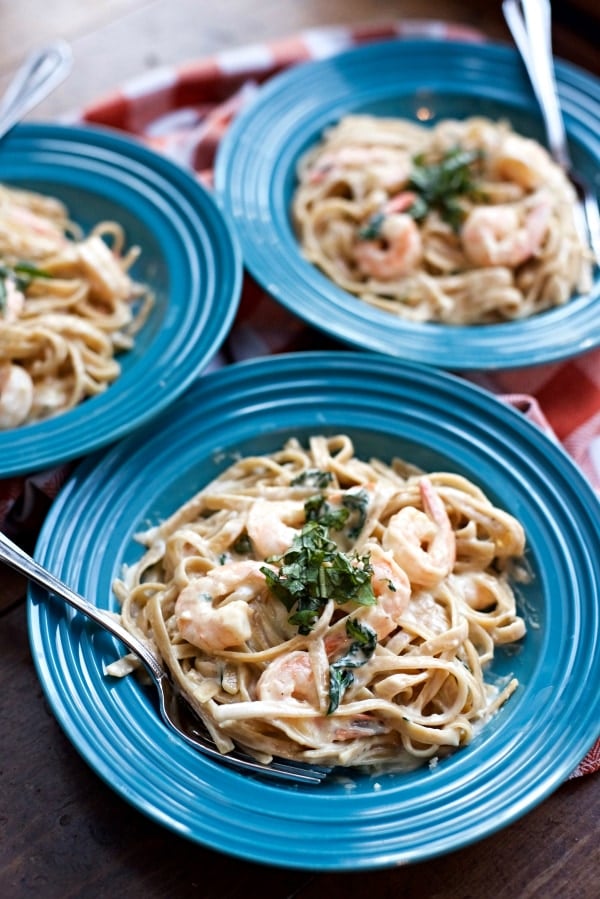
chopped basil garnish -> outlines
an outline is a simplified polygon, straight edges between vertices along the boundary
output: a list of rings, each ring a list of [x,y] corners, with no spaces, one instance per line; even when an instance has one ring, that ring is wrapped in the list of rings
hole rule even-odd
[[[359,239],[364,240],[377,240],[381,235],[381,228],[385,219],[385,214],[382,212],[378,212],[371,216],[365,225],[359,229],[358,234]]]
[[[368,492],[361,488],[358,492],[354,493],[347,492],[342,499],[343,504],[350,512],[354,513],[353,519],[354,523],[348,532],[350,537],[357,537],[365,523],[369,501]]]
[[[29,286],[32,280],[39,278],[52,278],[51,274],[27,262],[18,262],[11,266],[4,262],[0,262],[0,279],[5,280],[10,277],[12,277],[18,289],[22,290]]]
[[[291,548],[282,555],[271,558],[270,562],[281,563],[277,571],[267,567],[260,568],[272,593],[283,602],[288,611],[295,609],[289,620],[291,624],[298,624],[299,634],[309,634],[329,599],[341,604],[351,601],[364,605],[370,605],[376,602],[371,583],[372,568],[369,555],[352,558],[339,551],[335,543],[329,539],[326,526],[318,521],[312,520],[306,523],[299,535],[295,535]]]
[[[333,508],[326,500],[324,496],[320,495],[316,495],[307,500],[304,506],[307,521],[317,521],[326,527],[332,528],[336,530],[341,530],[344,526],[348,518],[350,513],[348,509],[343,507]]]
[[[476,180],[477,164],[481,161],[483,154],[481,150],[463,150],[458,146],[445,153],[439,163],[427,163],[424,155],[420,154],[414,157],[413,166],[406,189],[415,194],[415,199],[406,209],[406,213],[417,221],[421,220],[432,210],[437,210],[441,216],[454,230],[458,230],[464,217],[464,210],[460,201],[461,196],[479,200],[482,196]],[[371,216],[358,232],[359,240],[378,240],[382,235],[382,227],[387,214],[383,211],[379,211]]]
[[[335,507],[328,503],[324,496],[318,495],[312,497],[305,502],[306,521],[318,521],[327,527],[340,530],[348,524],[348,536],[354,538],[359,534],[365,522],[369,501],[368,493],[363,489],[355,493],[347,492],[342,496],[342,507]]]
[[[8,295],[7,284],[8,278],[13,281],[17,289],[23,292],[28,288],[32,281],[37,278],[52,278],[51,274],[27,262],[18,262],[11,266],[4,262],[0,262],[0,313],[6,309]]]
[[[233,545],[233,548],[236,553],[243,554],[247,554],[251,553],[253,549],[251,541],[248,535],[244,532],[236,541]]]
[[[306,469],[290,482],[294,486],[308,486],[321,489],[329,485],[333,479],[333,474],[328,471],[324,471],[317,469]]]
[[[353,641],[344,656],[331,664],[329,670],[330,679],[329,684],[329,695],[330,701],[327,714],[334,712],[339,705],[347,688],[354,682],[354,676],[351,669],[361,667],[369,661],[375,650],[377,643],[377,634],[371,627],[352,618],[346,618],[346,633]]]
[[[465,151],[457,147],[446,152],[439,163],[426,164],[424,155],[417,155],[413,160],[414,164],[407,187],[417,192],[417,199],[407,211],[415,220],[420,220],[432,209],[437,209],[443,219],[455,229],[459,227],[464,215],[458,197],[473,197],[479,195],[475,177],[475,164],[482,159],[482,150]]]

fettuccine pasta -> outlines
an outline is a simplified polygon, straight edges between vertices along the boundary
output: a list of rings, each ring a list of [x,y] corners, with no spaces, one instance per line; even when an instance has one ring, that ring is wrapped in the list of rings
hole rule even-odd
[[[154,646],[224,753],[237,744],[264,761],[275,756],[344,766],[415,765],[469,743],[475,733],[518,687],[514,677],[492,685],[483,676],[498,646],[522,639],[525,623],[518,613],[511,578],[524,570],[525,535],[519,521],[493,504],[476,485],[460,475],[442,471],[425,473],[400,461],[360,460],[348,435],[311,437],[306,448],[293,438],[274,454],[240,458],[158,526],[138,536],[146,552],[114,585],[125,627]],[[129,656],[109,666],[110,675],[127,675],[135,665]]]
[[[590,289],[593,257],[577,226],[575,189],[541,144],[514,132],[507,123],[481,117],[442,121],[431,127],[406,120],[357,115],[344,117],[300,161],[292,211],[301,249],[305,257],[338,285],[371,305],[411,320],[464,324],[489,323],[523,318],[567,302],[575,293]]]
[[[103,392],[119,375],[121,369],[115,355],[133,346],[134,336],[146,318],[153,299],[148,290],[133,281],[128,272],[140,251],[135,246],[126,250],[124,231],[118,221],[101,222],[85,237],[71,221],[66,207],[56,198],[0,185],[0,429],[9,429],[50,417],[69,410],[87,398]]]

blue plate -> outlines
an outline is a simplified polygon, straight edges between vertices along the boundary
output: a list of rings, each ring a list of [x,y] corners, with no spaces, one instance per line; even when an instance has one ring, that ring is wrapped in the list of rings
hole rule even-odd
[[[142,253],[131,272],[154,291],[156,303],[147,322],[138,335],[133,349],[118,356],[123,372],[105,393],[90,399],[73,410],[45,421],[0,433],[0,477],[43,469],[78,457],[116,440],[156,415],[184,391],[216,354],[232,323],[239,302],[242,266],[238,246],[213,198],[192,175],[133,140],[96,128],[36,124],[18,126],[0,145],[0,181],[55,196],[65,201],[74,220],[86,230],[107,217],[123,224],[128,245],[139,244]]]
[[[428,469],[445,468],[467,475],[524,523],[535,580],[520,596],[529,631],[518,652],[498,652],[492,671],[501,677],[513,671],[522,685],[470,745],[433,768],[375,777],[351,774],[313,788],[257,780],[202,757],[168,730],[156,714],[151,698],[132,677],[116,682],[103,676],[103,666],[120,655],[117,642],[58,601],[47,601],[40,589],[31,589],[28,608],[31,647],[38,674],[55,716],[86,761],[115,791],[155,821],[197,843],[251,861],[302,869],[337,870],[381,868],[430,858],[476,841],[523,815],[565,780],[598,735],[600,664],[600,507],[590,487],[563,451],[513,409],[462,380],[427,367],[400,363],[378,355],[346,351],[285,355],[243,363],[207,375],[158,420],[102,455],[86,460],[52,507],[36,548],[36,558],[98,606],[117,609],[110,587],[123,565],[138,559],[142,549],[133,534],[162,519],[240,454],[274,450],[290,435],[348,432],[359,454],[400,455]]]
[[[238,231],[246,265],[255,278],[283,305],[315,327],[352,346],[453,370],[489,370],[534,365],[582,353],[600,344],[600,281],[597,276],[591,294],[574,298],[569,303],[526,320],[484,326],[410,322],[369,305],[341,289],[301,256],[289,214],[298,158],[321,138],[324,130],[350,112],[417,119],[425,108],[431,125],[444,118],[477,115],[509,119],[516,130],[544,143],[543,128],[532,89],[515,50],[500,45],[404,39],[359,47],[329,59],[303,64],[277,77],[261,89],[253,103],[237,117],[220,146],[216,167],[216,188]],[[568,64],[557,62],[556,76],[575,165],[595,183],[600,176],[600,81]]]

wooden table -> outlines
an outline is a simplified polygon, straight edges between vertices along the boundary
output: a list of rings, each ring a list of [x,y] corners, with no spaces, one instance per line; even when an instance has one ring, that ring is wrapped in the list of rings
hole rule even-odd
[[[373,897],[457,899],[549,899],[585,899],[597,896],[600,854],[599,789],[598,775],[569,781],[524,818],[482,842],[429,863],[371,873],[351,874],[319,874],[265,867],[242,862],[187,842],[146,819],[113,793],[78,756],[49,711],[35,674],[28,645],[24,603],[6,612],[0,625],[0,764],[0,894],[4,899],[70,897],[204,897],[210,899],[258,896],[262,899],[342,899],[367,893]],[[0,88],[28,50],[58,36],[70,40],[76,57],[72,77],[29,117],[46,120],[87,104],[132,77],[158,65],[182,63],[228,47],[287,35],[309,26],[407,18],[442,18],[478,26],[494,39],[508,40],[498,3],[452,0],[222,0],[212,3],[195,0],[95,0],[94,4],[71,0],[20,0],[3,5],[0,22]],[[556,54],[600,75],[595,0],[577,0],[570,4],[554,2],[554,44]]]

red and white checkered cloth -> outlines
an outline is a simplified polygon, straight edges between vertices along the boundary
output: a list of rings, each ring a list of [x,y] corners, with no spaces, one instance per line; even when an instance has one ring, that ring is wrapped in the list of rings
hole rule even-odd
[[[219,141],[233,118],[266,79],[301,61],[328,57],[355,45],[396,37],[422,37],[482,41],[486,37],[470,27],[425,20],[406,20],[352,27],[325,27],[306,30],[297,35],[268,43],[227,50],[210,57],[176,67],[165,67],[151,71],[75,114],[76,121],[112,127],[133,135],[180,164],[194,171],[205,186],[212,186],[212,168]],[[530,369],[490,374],[469,374],[469,378],[512,403],[536,423],[560,440],[596,489],[600,489],[600,350],[574,360]],[[327,347],[333,344],[276,303],[247,275],[238,315],[221,354],[211,367],[240,359],[294,350]],[[40,523],[40,509],[48,506],[68,474],[67,468],[0,482],[0,527],[8,526],[16,537],[20,531],[30,535]],[[600,769],[600,740],[572,775],[582,775]]]

